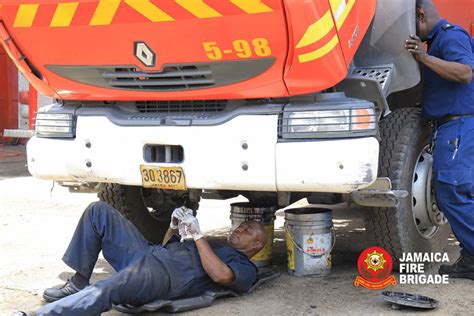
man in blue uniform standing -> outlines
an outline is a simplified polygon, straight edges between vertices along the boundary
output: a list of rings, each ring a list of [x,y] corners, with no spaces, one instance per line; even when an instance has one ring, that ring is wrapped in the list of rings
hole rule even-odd
[[[453,231],[460,243],[462,249],[460,258],[452,265],[442,265],[439,274],[447,274],[451,277],[474,279],[474,83],[473,79],[474,57],[474,44],[469,34],[461,27],[451,24],[440,16],[431,0],[417,0],[416,15],[418,36],[411,35],[405,44],[406,49],[413,54],[417,61],[423,66],[424,76],[424,84],[422,98],[423,112],[425,117],[433,122],[435,133],[433,156],[433,171],[435,183],[435,190],[438,204],[452,227]],[[424,51],[423,42],[428,42],[428,51]]]
[[[238,292],[247,292],[256,281],[257,268],[249,259],[264,247],[267,237],[262,224],[255,222],[244,222],[234,230],[229,239],[229,246],[225,246],[209,243],[202,236],[197,219],[180,208],[173,212],[169,229],[164,238],[163,245],[154,245],[147,242],[134,226],[116,210],[103,202],[97,202],[90,205],[85,211],[78,224],[75,232],[62,260],[77,273],[62,286],[45,290],[43,297],[51,303],[32,313],[17,312],[13,315],[51,315],[86,316],[99,315],[103,312],[111,309],[113,304],[127,304],[138,306],[160,299],[168,299],[202,295],[205,291],[223,287]],[[89,280],[100,251],[117,273],[108,278],[97,282],[89,286]],[[194,240],[182,242],[176,235],[179,221],[184,224]]]

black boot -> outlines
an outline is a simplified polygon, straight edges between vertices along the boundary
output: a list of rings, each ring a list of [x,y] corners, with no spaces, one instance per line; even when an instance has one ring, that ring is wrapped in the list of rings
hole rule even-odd
[[[454,278],[466,278],[474,280],[474,257],[466,254],[462,254],[455,263],[451,265],[441,265],[439,270],[439,274],[445,275],[449,275],[449,277]]]
[[[48,302],[53,302],[65,297],[76,293],[80,291],[83,287],[81,288],[75,285],[72,281],[68,279],[66,283],[63,285],[59,287],[54,287],[46,289],[43,293],[43,298]]]

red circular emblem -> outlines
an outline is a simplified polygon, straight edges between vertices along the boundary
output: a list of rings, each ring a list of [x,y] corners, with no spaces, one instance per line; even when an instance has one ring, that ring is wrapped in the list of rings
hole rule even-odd
[[[392,259],[390,255],[385,249],[378,247],[371,247],[364,250],[360,255],[358,259],[357,265],[360,276],[366,280],[372,282],[379,282],[388,278],[392,271],[393,267],[393,263]]]

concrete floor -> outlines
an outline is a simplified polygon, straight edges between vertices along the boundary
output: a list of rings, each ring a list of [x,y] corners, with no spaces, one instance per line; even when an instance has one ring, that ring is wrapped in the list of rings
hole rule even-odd
[[[97,200],[95,194],[73,194],[49,181],[38,180],[29,176],[25,166],[24,147],[0,148],[0,315],[9,315],[14,309],[33,310],[44,304],[40,296],[44,288],[61,283],[73,274],[60,260],[72,234],[76,223],[84,208],[91,202]],[[333,252],[333,269],[329,276],[322,278],[299,278],[286,275],[286,254],[283,233],[283,214],[279,212],[275,223],[276,231],[274,256],[275,268],[282,272],[282,276],[262,286],[251,295],[235,298],[219,299],[211,307],[185,313],[191,315],[248,315],[271,314],[279,315],[336,314],[384,314],[415,313],[415,310],[393,310],[379,298],[379,292],[354,287],[353,282],[357,275],[356,262],[360,251],[373,244],[365,233],[362,210],[340,208],[336,209],[334,222],[337,232],[337,242]],[[441,300],[439,308],[427,313],[442,315],[463,315],[472,314],[474,281],[451,279],[449,285],[425,286],[421,285],[399,286],[386,289],[427,295]],[[202,228],[211,239],[224,240],[229,227],[229,203],[233,201],[218,201],[204,200],[201,204],[198,217]],[[108,276],[114,271],[101,257],[95,267],[94,281]],[[460,252],[456,242],[452,237],[447,250],[451,260],[455,260]],[[113,310],[106,315],[121,315]],[[5,157],[5,150],[9,150],[9,157]],[[437,270],[430,270],[434,275]]]

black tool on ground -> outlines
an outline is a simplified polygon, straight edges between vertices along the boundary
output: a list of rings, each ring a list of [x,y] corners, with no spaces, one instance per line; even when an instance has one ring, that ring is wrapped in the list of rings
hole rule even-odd
[[[211,306],[215,299],[222,297],[235,297],[240,295],[230,290],[221,289],[223,290],[207,291],[201,296],[181,299],[168,300],[164,299],[160,299],[142,306],[136,307],[129,305],[114,305],[114,309],[120,312],[128,314],[135,314],[160,311],[173,313],[186,311]],[[257,281],[246,294],[248,294],[254,291],[254,289],[266,282],[274,279],[280,276],[280,272],[271,270],[273,271],[260,272],[257,276]]]
[[[392,308],[399,309],[405,307],[417,308],[424,309],[433,309],[438,307],[439,301],[435,299],[428,297],[416,294],[405,293],[385,291],[381,293],[382,299],[392,304]]]

